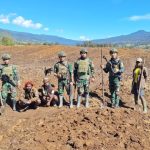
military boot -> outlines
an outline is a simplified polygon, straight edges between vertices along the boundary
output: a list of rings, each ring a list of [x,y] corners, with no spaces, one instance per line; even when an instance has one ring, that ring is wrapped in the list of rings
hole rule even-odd
[[[86,100],[85,107],[88,108],[89,108],[89,94],[86,94],[85,97],[85,102]]]
[[[70,108],[73,108],[73,96],[72,95],[69,97],[70,101]]]
[[[16,111],[16,100],[14,99],[12,100],[13,104],[13,111]]]
[[[81,101],[81,97],[82,96],[78,95],[77,100],[77,108],[81,107],[80,106]]]
[[[1,116],[4,112],[5,108],[4,106],[0,106],[0,114]]]
[[[2,99],[3,104],[1,104],[0,109],[0,115],[2,115],[5,111],[6,104],[6,100]]]
[[[59,100],[60,104],[59,102],[59,107],[60,109],[63,105],[63,96],[61,95],[59,96]]]
[[[119,106],[120,100],[119,96],[116,96],[115,105],[116,108],[120,107]]]

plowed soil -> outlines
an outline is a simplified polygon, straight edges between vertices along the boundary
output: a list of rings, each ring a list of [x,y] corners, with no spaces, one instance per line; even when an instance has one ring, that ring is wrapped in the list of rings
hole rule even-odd
[[[75,105],[73,109],[69,109],[67,105],[60,109],[56,107],[41,107],[36,110],[29,110],[25,112],[13,112],[9,105],[7,107],[4,114],[0,118],[0,150],[71,150],[75,149],[80,150],[150,150],[150,113],[146,114],[142,114],[142,107],[135,111],[133,97],[130,93],[131,88],[132,70],[135,64],[136,57],[141,57],[145,59],[145,66],[150,68],[150,51],[146,51],[138,49],[119,49],[119,54],[124,63],[126,69],[123,78],[121,85],[121,107],[116,109],[109,107],[110,102],[109,98],[108,79],[106,74],[104,75],[105,87],[105,101],[107,101],[108,105],[107,107],[101,107],[101,94],[102,96],[100,61],[100,49],[96,48],[89,48],[89,55],[93,60],[95,65],[96,79],[94,83],[91,83],[90,91],[90,108],[86,109],[83,104],[80,109],[76,109],[76,99],[74,103]],[[63,49],[67,54],[69,61],[73,63],[79,56],[80,47],[56,46],[14,46],[12,47],[0,47],[0,53],[9,52],[12,56],[12,63],[17,65],[19,70],[22,83],[22,87],[27,80],[32,80],[37,88],[42,84],[42,80],[44,76],[44,67],[52,67],[58,59],[56,54]],[[145,95],[148,105],[149,110],[150,108],[150,81],[148,81]],[[51,82],[57,85],[57,79],[52,75],[47,76],[50,78]],[[109,52],[108,48],[103,48],[103,52],[106,57],[109,58]],[[68,98],[66,96],[66,102],[68,102]],[[105,63],[104,59],[102,63]]]

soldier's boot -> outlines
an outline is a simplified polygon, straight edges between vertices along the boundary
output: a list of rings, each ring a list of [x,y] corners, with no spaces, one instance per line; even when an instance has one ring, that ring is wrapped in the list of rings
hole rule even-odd
[[[116,96],[115,95],[115,91],[111,91],[111,107],[114,108],[115,106],[115,100]]]
[[[115,107],[117,107],[118,109],[120,100],[119,96],[116,96]]]
[[[2,115],[4,113],[6,104],[6,101],[3,101],[3,104],[1,104],[0,109],[0,115]]]
[[[13,111],[16,111],[16,100],[14,99],[12,99],[13,105]]]
[[[143,113],[147,113],[148,112],[147,108],[147,104],[145,99],[143,97],[141,100],[143,107]]]
[[[86,94],[85,97],[85,102],[86,100],[85,107],[88,108],[89,108],[89,94]]]
[[[3,114],[5,110],[5,106],[3,105],[4,106],[0,106],[0,113]]]
[[[0,115],[2,115],[5,111],[6,104],[6,100],[3,100],[3,104],[4,105],[0,106]]]
[[[148,107],[144,108],[143,113],[147,113],[148,112],[147,108]]]
[[[111,99],[111,107],[114,108],[115,106],[115,100],[113,99]]]
[[[79,108],[81,103],[81,97],[82,96],[78,95],[77,100],[77,108]]]
[[[72,95],[69,97],[70,101],[70,108],[73,108],[73,95]]]
[[[63,105],[63,98],[64,98],[61,94],[59,97],[59,107],[60,109]]]

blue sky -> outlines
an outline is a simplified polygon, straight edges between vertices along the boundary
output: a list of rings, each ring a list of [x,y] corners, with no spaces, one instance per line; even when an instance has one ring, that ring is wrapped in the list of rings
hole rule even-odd
[[[134,32],[138,30],[143,30],[150,31],[150,0],[0,0],[0,28],[8,29],[17,31],[34,33],[39,34],[45,34],[61,36],[66,38],[80,40],[87,40],[111,37],[124,34],[128,34]]]

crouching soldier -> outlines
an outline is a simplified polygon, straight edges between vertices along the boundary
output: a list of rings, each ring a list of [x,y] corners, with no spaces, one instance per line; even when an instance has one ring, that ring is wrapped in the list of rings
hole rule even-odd
[[[74,64],[74,76],[77,87],[77,94],[78,92],[77,101],[77,108],[79,108],[80,107],[81,99],[84,94],[86,102],[85,105],[87,109],[89,106],[89,89],[90,81],[94,82],[94,66],[93,61],[89,58],[87,57],[87,53],[88,53],[87,49],[84,48],[80,50],[80,57]]]
[[[45,77],[43,80],[43,84],[39,90],[39,94],[41,101],[41,105],[45,106],[49,106],[53,105],[54,106],[58,106],[56,105],[58,100],[58,96],[56,95],[58,95],[56,91],[55,90],[55,86],[50,83],[48,78]]]
[[[26,83],[24,87],[23,92],[21,95],[20,100],[18,102],[19,108],[23,109],[20,111],[24,111],[28,109],[35,109],[39,106],[41,102],[39,98],[38,91],[33,85],[33,83],[29,81],[29,82]]]
[[[16,101],[17,93],[16,86],[17,88],[20,84],[19,78],[19,74],[17,69],[15,65],[11,65],[10,62],[11,56],[8,54],[3,54],[2,56],[3,64],[0,65],[0,77],[2,85],[1,90],[1,96],[3,104],[4,107],[6,105],[6,101],[8,101],[8,103],[11,99],[13,106],[14,107],[12,107],[15,112],[16,110]]]
[[[124,67],[123,62],[119,59],[118,54],[118,50],[114,48],[112,48],[111,50],[110,48],[110,53],[111,59],[108,61],[107,62],[106,66],[101,66],[105,72],[105,73],[109,73],[109,88],[111,95],[111,104],[113,108],[115,107],[119,107],[120,97],[119,98],[120,85],[121,75],[124,71]]]
[[[134,99],[136,107],[135,108],[139,105],[139,100],[140,98],[143,108],[143,112],[146,113],[147,113],[147,104],[145,99],[144,96],[145,85],[147,81],[148,76],[148,72],[147,68],[143,66],[143,62],[142,58],[137,58],[135,68],[133,70],[133,75],[132,88],[131,93],[134,94]]]
[[[70,104],[70,108],[74,107],[73,106],[73,69],[71,64],[66,60],[66,56],[65,52],[62,51],[58,54],[59,60],[54,66],[54,74],[58,79],[58,88],[59,100],[60,104],[59,102],[59,108],[63,106],[64,92],[64,88],[66,89],[67,93],[69,96]]]

